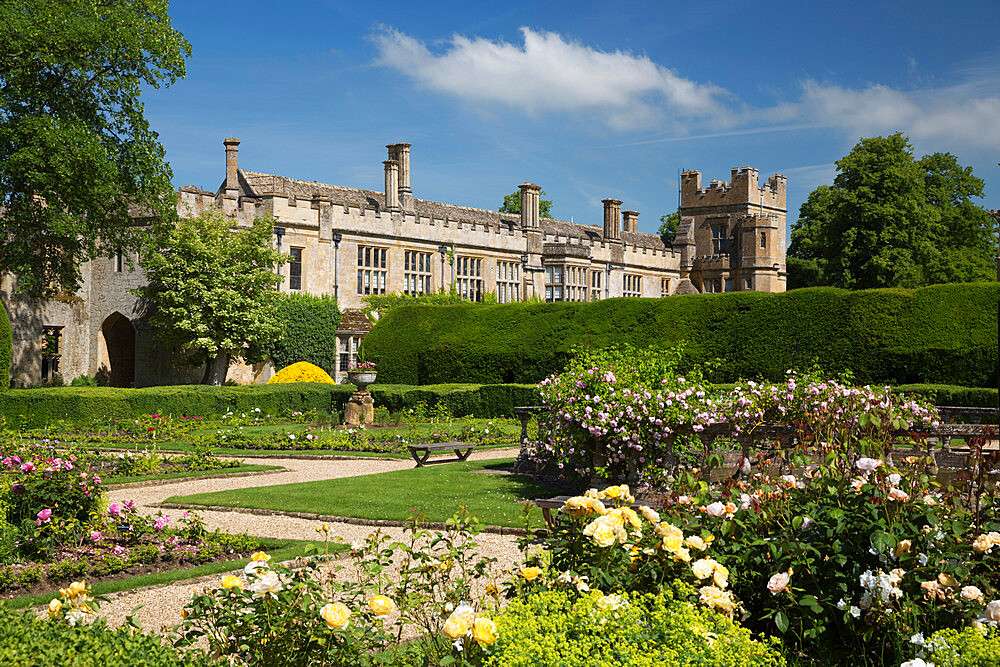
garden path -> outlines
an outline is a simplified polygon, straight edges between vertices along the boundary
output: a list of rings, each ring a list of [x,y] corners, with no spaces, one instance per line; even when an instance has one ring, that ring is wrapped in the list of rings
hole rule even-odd
[[[172,496],[358,476],[411,468],[413,461],[377,459],[328,460],[314,459],[244,458],[247,464],[275,465],[287,468],[290,472],[229,479],[223,478],[185,481],[157,486],[113,490],[109,492],[109,502],[135,501],[142,513],[155,514],[160,509],[155,506]],[[101,607],[101,615],[106,617],[111,627],[118,627],[137,604],[144,606],[135,615],[145,631],[159,634],[180,622],[182,609],[195,591],[215,584],[224,573],[198,579],[174,582],[168,585],[119,593]],[[244,532],[253,536],[283,539],[312,540],[317,538],[316,521],[292,517],[259,515],[236,511],[199,511],[208,529],[219,529],[234,533]],[[515,536],[481,533],[477,539],[479,553],[495,558],[508,569],[520,560]],[[374,531],[373,527],[331,521],[332,534],[351,542],[360,541]],[[517,448],[486,450],[474,453],[473,459],[489,459],[516,456]],[[403,528],[383,527],[382,532],[396,538],[403,538]],[[167,509],[166,514],[182,512]]]

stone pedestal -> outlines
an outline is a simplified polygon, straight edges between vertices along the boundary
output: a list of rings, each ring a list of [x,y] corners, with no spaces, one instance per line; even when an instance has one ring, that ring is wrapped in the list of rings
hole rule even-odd
[[[374,420],[374,411],[373,400],[369,392],[365,391],[357,391],[351,397],[344,408],[344,425],[361,426],[372,424]]]

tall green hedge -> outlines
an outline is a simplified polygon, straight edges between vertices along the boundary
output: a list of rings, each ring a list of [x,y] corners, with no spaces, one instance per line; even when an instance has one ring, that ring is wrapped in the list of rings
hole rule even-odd
[[[0,301],[0,391],[4,391],[8,389],[10,385],[10,367],[12,356],[12,332],[9,317],[4,305]]]
[[[278,302],[278,316],[283,325],[281,338],[272,344],[268,350],[277,370],[300,361],[310,362],[332,374],[336,368],[338,352],[336,334],[342,315],[335,298],[329,295],[316,296],[303,293],[282,293]]]
[[[892,384],[933,382],[978,387],[995,385],[997,354],[998,287],[996,283],[938,285],[915,290],[893,289],[850,291],[833,288],[809,288],[778,294],[746,292],[676,296],[659,299],[613,299],[591,303],[574,303],[398,307],[384,316],[362,344],[368,357],[378,362],[380,380],[399,384],[478,383],[534,383],[562,369],[573,345],[607,346],[616,343],[665,346],[685,342],[686,363],[722,362],[712,380],[724,382],[753,378],[779,380],[789,368],[803,369],[816,363],[829,372],[853,371],[857,381]]]

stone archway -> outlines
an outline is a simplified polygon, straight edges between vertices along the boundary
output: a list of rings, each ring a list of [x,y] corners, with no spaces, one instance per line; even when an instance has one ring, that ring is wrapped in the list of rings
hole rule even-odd
[[[114,387],[133,387],[135,382],[135,329],[129,319],[116,311],[103,321],[99,342],[98,376],[104,375],[102,384]]]

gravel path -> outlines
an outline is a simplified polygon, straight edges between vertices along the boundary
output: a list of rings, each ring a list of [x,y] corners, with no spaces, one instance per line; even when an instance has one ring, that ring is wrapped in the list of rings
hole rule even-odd
[[[413,468],[413,462],[379,459],[331,460],[275,459],[260,459],[246,458],[246,464],[278,465],[290,469],[286,473],[228,479],[223,478],[187,481],[157,486],[113,490],[109,492],[109,502],[134,500],[142,513],[153,514],[160,510],[154,506],[172,496],[357,476]],[[195,591],[214,584],[225,574],[219,574],[193,580],[179,581],[168,585],[117,594],[101,607],[101,615],[107,617],[110,626],[118,627],[136,605],[144,606],[135,616],[147,632],[157,633],[180,622],[180,612]],[[235,533],[242,532],[259,537],[306,540],[316,539],[316,521],[291,517],[254,515],[249,513],[200,511],[207,528]],[[480,553],[497,558],[508,569],[520,560],[515,537],[482,533],[477,539]],[[360,541],[376,529],[371,527],[337,522],[331,523],[332,533],[349,542]],[[515,457],[517,449],[495,449],[475,453],[472,460]],[[381,528],[382,532],[396,538],[401,538],[405,532],[400,528]]]

